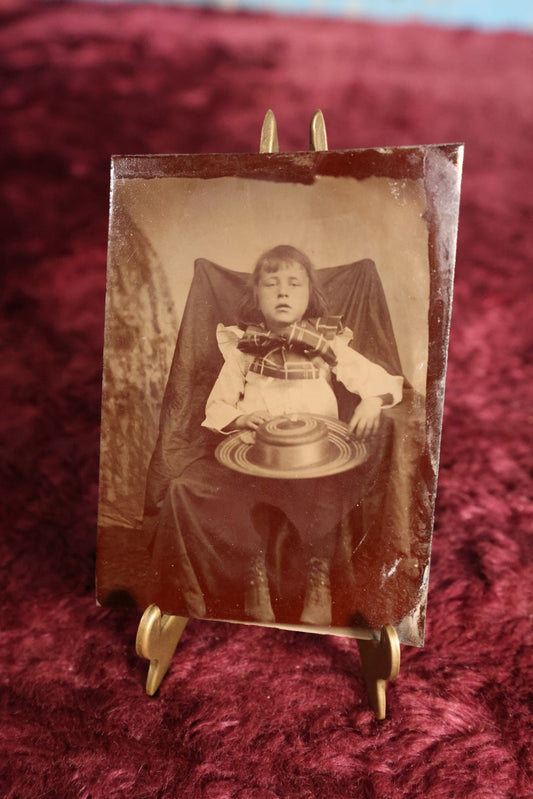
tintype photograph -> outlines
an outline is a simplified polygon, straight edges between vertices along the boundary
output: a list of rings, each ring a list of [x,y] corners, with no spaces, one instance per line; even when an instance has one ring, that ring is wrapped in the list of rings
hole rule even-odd
[[[354,635],[393,623],[403,644],[423,644],[453,274],[462,150],[457,144],[421,147],[262,155],[120,156],[113,159],[103,390],[97,578],[97,600],[103,605],[136,605],[142,612],[151,602],[173,615]]]

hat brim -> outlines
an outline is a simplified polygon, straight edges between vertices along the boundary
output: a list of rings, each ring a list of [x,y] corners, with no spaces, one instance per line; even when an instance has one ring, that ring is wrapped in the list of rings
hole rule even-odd
[[[328,429],[328,446],[327,461],[289,469],[281,469],[258,463],[253,458],[253,443],[249,431],[234,433],[223,440],[215,449],[215,456],[221,464],[237,472],[256,476],[280,479],[301,479],[328,476],[347,471],[361,465],[367,460],[369,453],[364,442],[353,438],[345,423],[325,417],[320,417],[325,423]]]

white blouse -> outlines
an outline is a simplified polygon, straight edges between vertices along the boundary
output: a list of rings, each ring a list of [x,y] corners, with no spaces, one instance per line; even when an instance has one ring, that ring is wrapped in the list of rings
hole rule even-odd
[[[392,407],[402,400],[403,377],[391,375],[379,365],[373,363],[350,347],[352,333],[347,327],[328,343],[336,355],[337,363],[331,368],[320,358],[320,376],[316,379],[294,379],[286,380],[257,374],[248,370],[255,357],[236,348],[244,332],[236,326],[225,327],[219,323],[217,330],[217,341],[224,359],[224,363],[206,403],[206,417],[202,425],[220,433],[238,416],[264,409],[273,416],[295,413],[309,413],[338,418],[337,402],[331,383],[332,371],[348,390],[363,398],[391,394],[393,402],[382,407]]]

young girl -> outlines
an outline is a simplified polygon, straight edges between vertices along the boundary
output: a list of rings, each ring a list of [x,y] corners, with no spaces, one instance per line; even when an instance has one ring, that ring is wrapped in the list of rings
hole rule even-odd
[[[206,404],[205,427],[222,434],[240,430],[255,430],[268,419],[282,415],[301,412],[338,418],[337,401],[332,386],[332,374],[361,399],[349,424],[350,431],[363,437],[377,432],[382,407],[391,407],[401,400],[403,377],[391,375],[350,347],[351,331],[341,326],[340,317],[326,316],[326,303],[317,285],[314,269],[308,257],[292,246],[280,245],[265,253],[257,263],[240,313],[246,328],[217,326],[217,339],[225,361]],[[248,553],[249,564],[244,601],[245,616],[258,621],[273,622],[275,618],[270,597],[264,552],[267,545],[260,518],[264,510],[273,506],[282,510],[296,527],[307,555],[307,584],[301,622],[328,626],[331,622],[330,565],[335,543],[333,530],[349,509],[341,475],[310,480],[281,480],[233,475],[235,493],[232,507],[219,507],[220,516],[232,514],[231,527]],[[220,501],[224,491],[216,493]]]

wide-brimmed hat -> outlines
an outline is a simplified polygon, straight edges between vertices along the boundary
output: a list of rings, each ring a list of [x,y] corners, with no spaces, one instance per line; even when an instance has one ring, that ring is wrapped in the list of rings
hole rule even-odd
[[[289,414],[268,420],[254,432],[248,430],[234,433],[223,440],[216,449],[215,456],[221,464],[242,473],[258,476],[285,479],[315,478],[340,473],[361,465],[368,459],[368,451],[364,442],[353,437],[344,423],[327,417],[304,414]]]

